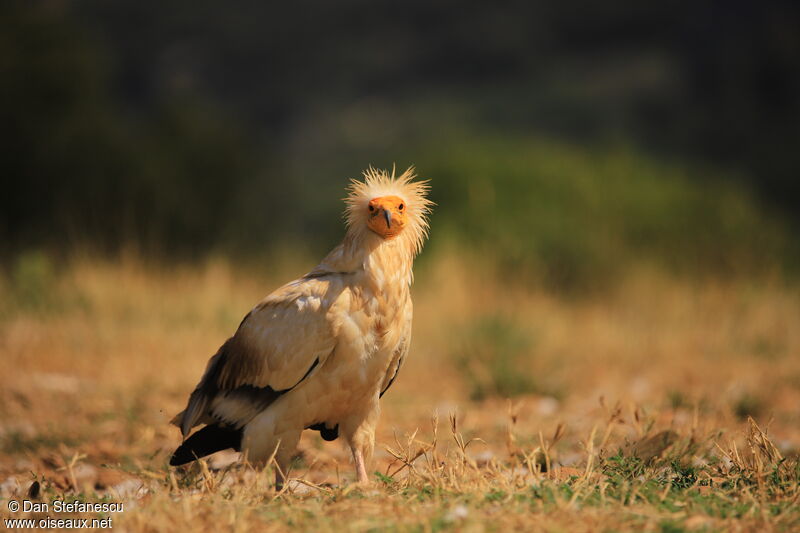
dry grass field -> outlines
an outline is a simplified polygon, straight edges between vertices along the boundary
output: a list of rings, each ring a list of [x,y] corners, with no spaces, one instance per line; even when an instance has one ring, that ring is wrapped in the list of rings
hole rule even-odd
[[[351,460],[339,441],[325,444],[316,433],[306,432],[287,489],[274,491],[271,472],[255,471],[223,453],[187,468],[169,469],[168,456],[181,439],[168,420],[182,409],[205,364],[254,303],[278,285],[300,274],[311,263],[276,266],[267,274],[212,259],[201,265],[164,267],[127,257],[115,262],[74,258],[55,268],[43,256],[31,256],[0,279],[0,518],[111,518],[119,531],[366,531],[370,530],[427,531],[798,531],[800,525],[800,290],[769,278],[748,281],[678,280],[642,269],[608,291],[584,297],[560,298],[534,284],[500,282],[504,277],[444,253],[417,270],[415,332],[411,355],[393,388],[384,398],[371,487],[354,486]],[[123,513],[53,513],[54,501],[124,502]],[[25,499],[52,504],[48,512],[9,512],[8,502]]]

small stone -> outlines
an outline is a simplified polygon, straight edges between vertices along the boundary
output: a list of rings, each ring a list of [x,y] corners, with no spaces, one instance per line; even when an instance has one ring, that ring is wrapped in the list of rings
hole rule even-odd
[[[468,516],[469,512],[467,507],[461,504],[459,504],[452,509],[445,515],[444,520],[447,522],[456,522],[464,519]]]
[[[0,483],[0,496],[5,498],[17,494],[20,488],[20,485],[16,477],[11,477],[7,478],[3,483]]]
[[[223,450],[213,454],[207,458],[209,469],[213,471],[221,470],[239,461],[241,456],[241,453],[230,450]]]
[[[558,400],[552,397],[543,397],[537,402],[536,409],[539,414],[545,416],[549,416],[555,414],[558,410],[560,405]]]
[[[494,453],[490,450],[486,450],[473,454],[472,458],[478,466],[484,466],[488,464],[494,457]]]
[[[131,478],[109,488],[109,493],[117,497],[124,499],[136,498],[145,488],[143,482],[137,479]]]

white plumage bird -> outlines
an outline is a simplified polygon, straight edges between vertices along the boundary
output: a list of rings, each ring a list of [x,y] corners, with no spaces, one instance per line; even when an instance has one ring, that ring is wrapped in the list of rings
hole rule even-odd
[[[411,341],[412,305],[410,294],[413,260],[421,250],[428,231],[427,219],[432,203],[427,198],[427,181],[414,181],[413,168],[398,177],[371,168],[364,173],[364,182],[352,180],[346,202],[347,233],[343,241],[307,274],[274,291],[249,312],[235,333],[209,361],[203,377],[190,397],[186,409],[172,421],[179,426],[185,440],[171,457],[170,465],[180,465],[225,448],[241,450],[249,461],[256,463],[268,460],[274,453],[278,464],[276,483],[281,485],[303,429],[317,429],[327,441],[343,436],[352,450],[358,482],[368,482],[366,466],[372,453],[380,399],[398,375]],[[193,427],[206,425],[187,438]]]

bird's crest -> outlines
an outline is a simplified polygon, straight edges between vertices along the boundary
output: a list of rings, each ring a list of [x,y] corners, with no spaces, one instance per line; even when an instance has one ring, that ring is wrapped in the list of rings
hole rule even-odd
[[[434,203],[426,197],[430,188],[428,180],[413,181],[416,176],[414,167],[410,167],[398,177],[393,167],[391,174],[385,170],[376,169],[371,166],[363,172],[364,181],[352,180],[348,189],[349,195],[344,199],[346,204],[345,217],[350,232],[364,232],[368,214],[368,204],[374,198],[388,196],[397,196],[405,202],[409,222],[402,234],[409,244],[414,255],[420,252],[429,230],[428,216]]]

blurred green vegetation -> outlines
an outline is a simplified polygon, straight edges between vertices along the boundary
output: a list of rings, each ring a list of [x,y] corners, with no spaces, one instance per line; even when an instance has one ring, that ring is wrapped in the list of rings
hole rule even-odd
[[[28,250],[16,254],[13,261],[7,268],[7,272],[0,272],[0,321],[23,312],[34,313],[40,316],[53,315],[69,311],[86,311],[89,305],[85,295],[81,294],[78,290],[64,279],[63,272],[59,271],[57,263],[51,255],[41,250]]]
[[[540,358],[534,357],[535,341],[529,329],[508,316],[500,314],[494,314],[479,317],[469,324],[457,330],[460,336],[452,343],[454,350],[449,356],[463,376],[468,387],[471,399],[478,401],[491,397],[513,397],[525,394],[539,394],[559,397],[560,393]]]
[[[41,252],[31,252],[33,253],[22,254],[18,257],[13,269],[11,278],[13,285],[13,295],[18,305],[24,309],[39,309],[48,305],[55,283],[55,277],[52,265],[47,256]]]
[[[523,278],[526,267],[545,276],[549,284],[568,290],[586,288],[585,284],[613,280],[627,265],[647,263],[677,273],[725,276],[793,270],[797,253],[786,222],[758,205],[750,191],[739,182],[722,180],[707,169],[677,166],[642,156],[628,146],[581,147],[535,138],[471,138],[456,144],[455,156],[422,158],[427,172],[436,177],[435,195],[441,205],[437,213],[436,231],[445,238],[450,238],[495,259],[510,272]]]

